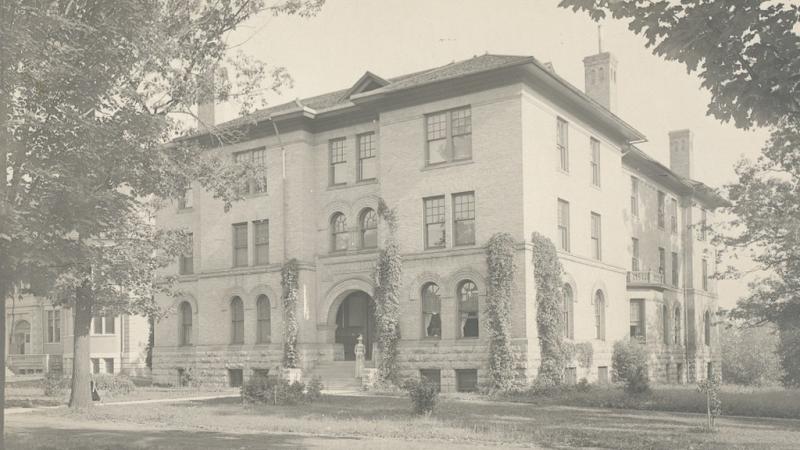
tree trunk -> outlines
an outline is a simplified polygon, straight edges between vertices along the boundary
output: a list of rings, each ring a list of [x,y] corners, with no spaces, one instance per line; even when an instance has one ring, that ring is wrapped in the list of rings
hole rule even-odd
[[[90,385],[91,381],[90,374],[90,330],[93,301],[91,288],[87,280],[83,286],[77,289],[74,313],[74,329],[72,381],[69,407],[74,409],[89,408],[92,404]]]

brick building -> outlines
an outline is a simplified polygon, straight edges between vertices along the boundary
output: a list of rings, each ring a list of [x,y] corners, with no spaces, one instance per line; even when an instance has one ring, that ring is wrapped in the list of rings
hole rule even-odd
[[[403,258],[400,365],[405,376],[422,375],[437,379],[443,390],[468,390],[487,379],[488,343],[483,325],[487,270],[484,244],[494,233],[508,232],[518,241],[515,257],[517,267],[512,308],[512,337],[529,380],[536,376],[538,354],[531,235],[536,230],[556,242],[564,268],[566,335],[571,341],[592,343],[594,356],[590,367],[570,366],[566,378],[607,381],[613,342],[633,335],[645,340],[652,351],[651,375],[659,382],[679,382],[700,377],[718,356],[716,334],[709,317],[717,308],[714,279],[715,256],[701,226],[724,201],[692,176],[692,140],[688,130],[671,133],[670,168],[659,163],[634,146],[646,137],[615,114],[617,63],[608,52],[585,58],[586,88],[583,92],[531,56],[486,55],[395,78],[383,78],[368,71],[348,89],[276,106],[225,125],[251,123],[247,140],[212,150],[265,165],[265,180],[247,183],[248,196],[229,211],[196,185],[156,217],[159,226],[187,228],[193,235],[193,252],[175,265],[185,297],[158,299],[173,313],[156,324],[153,369],[154,382],[176,383],[187,369],[206,382],[236,385],[253,374],[279,366],[282,355],[281,265],[292,257],[300,262],[299,346],[305,371],[330,375],[337,366],[352,374],[354,338],[363,334],[370,358],[374,340],[372,272],[382,237],[374,215],[380,198],[398,211],[400,245]]]

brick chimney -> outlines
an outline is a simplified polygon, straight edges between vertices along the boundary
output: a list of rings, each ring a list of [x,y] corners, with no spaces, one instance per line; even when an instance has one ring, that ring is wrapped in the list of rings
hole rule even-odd
[[[693,138],[691,130],[688,129],[669,131],[670,149],[670,169],[682,177],[692,179],[693,169]]]
[[[591,98],[602,105],[612,113],[616,113],[617,105],[617,60],[610,52],[602,52],[597,54],[589,56],[583,59],[585,70],[585,93]]]
[[[215,94],[215,87],[213,69],[210,69],[206,74],[202,76],[198,83],[197,104],[198,102],[197,113],[197,128],[202,130],[210,128],[215,125],[215,104],[214,100]]]

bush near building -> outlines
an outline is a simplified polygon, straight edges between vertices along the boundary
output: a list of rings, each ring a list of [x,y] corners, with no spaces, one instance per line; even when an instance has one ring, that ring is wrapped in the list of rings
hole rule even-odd
[[[416,379],[410,379],[405,381],[403,387],[407,390],[413,405],[414,413],[420,415],[430,415],[434,410],[438,402],[439,388],[437,385],[424,379],[420,380]]]
[[[612,359],[612,368],[615,379],[620,382],[624,383],[626,392],[636,394],[650,391],[647,359],[648,361],[648,355],[646,347],[636,339],[629,339],[627,340],[619,341],[614,344]]]
[[[308,403],[319,400],[322,396],[321,391],[323,387],[321,381],[318,377],[312,378],[307,385],[303,382],[297,381],[290,383],[287,379],[276,377],[253,377],[244,384],[241,389],[241,398],[244,403],[255,403],[279,405],[294,405],[302,403]]]

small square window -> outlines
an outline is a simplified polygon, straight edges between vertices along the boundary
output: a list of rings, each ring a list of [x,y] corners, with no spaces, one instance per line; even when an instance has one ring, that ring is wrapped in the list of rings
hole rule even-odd
[[[441,391],[441,371],[438,369],[420,369],[420,375],[421,379],[429,382],[437,386],[438,390]]]
[[[456,386],[458,392],[474,392],[477,390],[478,378],[477,373],[477,369],[455,369],[456,379]]]
[[[228,369],[229,387],[241,387],[243,383],[243,369]]]

